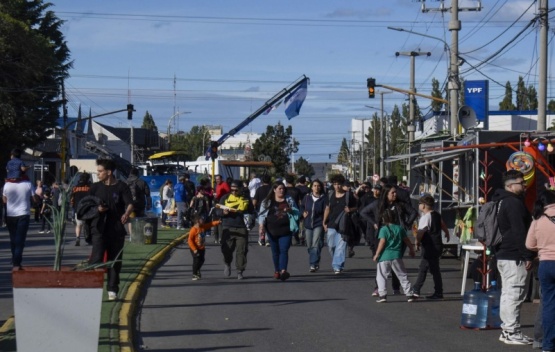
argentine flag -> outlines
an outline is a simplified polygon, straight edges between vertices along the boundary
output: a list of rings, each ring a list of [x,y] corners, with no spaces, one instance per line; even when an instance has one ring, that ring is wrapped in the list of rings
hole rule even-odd
[[[305,99],[307,95],[307,85],[308,79],[305,79],[303,83],[297,88],[287,97],[286,97],[284,102],[285,110],[286,115],[289,120],[300,114],[299,113]]]

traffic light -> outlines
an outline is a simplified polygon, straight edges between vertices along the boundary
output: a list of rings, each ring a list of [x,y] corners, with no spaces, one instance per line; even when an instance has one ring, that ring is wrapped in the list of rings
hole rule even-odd
[[[128,120],[132,120],[134,108],[133,104],[127,104],[127,110],[128,114],[127,118]]]
[[[214,141],[211,142],[211,146],[210,155],[212,160],[213,160],[217,159],[218,155],[217,153],[218,151],[218,142]]]
[[[368,78],[367,81],[367,85],[369,98],[375,98],[375,79],[373,78]]]

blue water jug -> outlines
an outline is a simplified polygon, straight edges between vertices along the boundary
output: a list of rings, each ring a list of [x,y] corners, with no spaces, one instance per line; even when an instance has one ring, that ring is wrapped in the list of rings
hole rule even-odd
[[[465,292],[463,299],[463,303],[461,321],[461,328],[482,329],[486,328],[486,324],[488,312],[488,297],[485,293],[481,291],[481,282],[475,282],[473,290]]]
[[[491,288],[487,291],[488,301],[488,309],[487,320],[486,324],[488,328],[496,329],[501,327],[502,322],[500,318],[500,300],[501,292],[497,288],[496,281],[491,281]]]

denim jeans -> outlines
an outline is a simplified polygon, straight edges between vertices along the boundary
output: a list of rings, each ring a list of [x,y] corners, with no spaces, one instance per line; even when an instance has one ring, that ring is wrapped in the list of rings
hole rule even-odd
[[[25,246],[25,243],[30,220],[30,215],[22,215],[24,216],[6,217],[6,225],[8,229],[10,237],[10,241],[12,257],[12,264],[15,268],[21,266],[23,250]]]
[[[177,216],[177,227],[183,227],[185,226],[184,222],[184,218],[186,210],[186,203],[184,202],[176,202]]]
[[[284,270],[286,271],[288,266],[288,252],[292,242],[292,235],[286,235],[284,236],[276,237],[268,236],[268,238],[270,245],[274,267],[274,271],[277,272]]]
[[[540,261],[538,274],[539,276],[542,294],[542,303],[543,307],[542,316],[543,333],[544,333],[542,345],[542,349],[545,351],[555,351],[555,261],[551,260],[543,260],[545,261]]]
[[[307,247],[307,249],[309,256],[309,263],[311,266],[315,266],[319,265],[320,260],[321,256],[321,251],[323,247],[324,243],[324,234],[323,227],[320,226],[313,229],[304,229]]]
[[[333,270],[343,270],[344,266],[345,259],[346,253],[346,242],[342,238],[341,234],[332,228],[328,228],[327,233],[327,242],[330,254],[332,258],[332,266]]]
[[[520,311],[526,295],[525,289],[527,273],[524,261],[506,260],[498,259],[497,264],[502,283],[501,299],[500,304],[500,317],[502,321],[501,328],[505,331],[512,333],[521,331],[520,316]]]

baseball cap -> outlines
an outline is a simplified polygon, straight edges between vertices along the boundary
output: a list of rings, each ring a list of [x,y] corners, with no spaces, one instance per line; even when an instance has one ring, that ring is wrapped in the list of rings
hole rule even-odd
[[[380,190],[380,192],[383,188],[380,184],[376,184],[371,188],[378,190]]]

